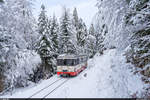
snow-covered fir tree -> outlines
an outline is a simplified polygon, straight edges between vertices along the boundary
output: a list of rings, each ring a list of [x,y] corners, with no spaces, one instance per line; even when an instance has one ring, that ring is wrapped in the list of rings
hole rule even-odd
[[[51,23],[50,18],[49,20],[46,14],[45,6],[43,5],[41,5],[41,13],[40,13],[38,21],[39,21],[38,24],[38,29],[40,36],[38,44],[38,52],[40,55],[42,59],[43,69],[43,70],[45,77],[50,77],[46,75],[51,75],[54,71],[53,64],[54,66],[53,55],[55,54],[53,48],[51,37],[50,28],[51,30]]]
[[[77,32],[79,25],[79,19],[78,15],[77,10],[78,9],[74,8],[73,13],[73,17],[72,22]]]
[[[105,48],[103,43],[104,41],[104,36],[106,35],[107,33],[107,29],[104,28],[107,26],[103,26],[105,27],[101,29],[101,27],[99,25],[100,21],[97,21],[94,25],[95,30],[95,34],[94,34],[96,41],[96,47],[95,48],[96,52],[98,52],[102,54],[103,54],[103,52]],[[102,34],[104,30],[105,32],[103,33],[105,33],[103,37],[103,35]]]
[[[86,45],[85,47],[86,43],[87,33],[87,28],[85,24],[82,19],[83,18],[79,18],[78,13],[76,8],[74,8],[73,12],[73,16],[72,21],[75,32],[74,30],[74,34],[76,34],[76,41],[77,47],[76,45],[78,54],[81,54],[86,53]]]
[[[50,44],[49,46],[50,42],[50,38],[49,29],[48,31],[49,27],[49,24],[50,26],[48,18],[46,14],[45,7],[44,5],[41,5],[41,10],[38,20],[38,31],[40,35],[39,41],[38,44],[38,51],[42,58],[43,55],[43,57],[46,56],[49,51],[49,50],[50,46],[49,48]]]
[[[79,20],[77,34],[77,44],[80,50],[78,51],[81,53],[85,53],[86,51],[86,45],[87,31],[86,26],[82,19],[80,18]]]
[[[94,36],[95,35],[95,31],[94,26],[92,23],[89,29],[89,34]]]
[[[57,55],[58,51],[58,40],[59,26],[57,21],[57,17],[56,19],[55,15],[53,15],[53,18],[52,18],[50,31],[52,43],[54,52],[57,54],[55,54],[57,57],[58,53]]]
[[[74,30],[71,20],[70,16],[71,16],[69,11],[68,9],[64,7],[63,9],[63,13],[61,18],[60,21],[60,31],[59,40],[62,42],[59,42],[59,53],[69,53],[73,54],[71,53],[76,53],[76,43],[75,38],[76,40],[76,34],[74,34]]]
[[[46,33],[47,29],[46,31],[47,28],[48,20],[47,14],[46,16],[45,6],[43,5],[41,5],[41,10],[38,20],[38,30],[41,35],[47,34]]]
[[[48,26],[48,30],[50,41],[51,42],[50,45],[50,50],[49,50],[51,54],[50,54],[48,62],[49,66],[53,67],[52,68],[51,72],[55,73],[56,71],[56,59],[58,55],[58,38],[59,28],[58,24],[57,19],[55,16],[54,14],[52,20],[50,17],[49,19]]]
[[[90,25],[92,26],[90,26],[87,40],[87,44],[89,56],[92,57],[94,56],[96,52],[95,47],[96,47],[96,43],[95,30],[93,24]]]

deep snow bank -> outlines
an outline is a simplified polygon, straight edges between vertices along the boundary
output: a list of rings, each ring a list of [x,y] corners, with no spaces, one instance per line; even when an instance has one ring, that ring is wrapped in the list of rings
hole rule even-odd
[[[117,98],[115,97],[123,98],[130,97],[134,95],[136,92],[136,96],[141,97],[142,95],[143,90],[144,92],[144,87],[146,87],[142,81],[141,78],[141,76],[137,74],[138,75],[134,75],[132,72],[133,68],[134,68],[131,64],[127,64],[126,61],[125,57],[121,53],[117,52],[118,51],[114,49],[114,50],[105,51],[105,54],[102,56],[98,57],[95,56],[93,60],[94,60],[95,68],[94,68],[96,73],[99,78],[98,79],[98,83],[97,87],[98,91],[98,97],[102,97]]]

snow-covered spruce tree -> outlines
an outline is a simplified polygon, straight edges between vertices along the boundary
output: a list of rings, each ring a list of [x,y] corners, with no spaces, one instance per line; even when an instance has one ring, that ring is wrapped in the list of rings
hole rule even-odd
[[[83,22],[82,18],[79,18],[78,15],[77,10],[78,9],[74,8],[73,13],[73,17],[72,21],[73,25],[75,28],[75,32],[77,40],[76,39],[77,43],[77,48],[78,54],[88,53],[85,51],[87,50],[86,45],[87,32],[87,28],[85,23]]]
[[[58,51],[58,40],[59,26],[57,20],[57,19],[54,14],[51,22],[51,24],[50,33],[53,47],[53,49],[56,54],[55,54],[57,57],[58,53],[57,55]]]
[[[92,23],[89,29],[89,34],[94,36],[95,35],[95,31],[94,26]]]
[[[45,7],[44,5],[41,5],[41,10],[38,20],[38,30],[39,34],[43,35],[46,34],[47,30],[48,22],[48,18],[46,14]]]
[[[77,52],[76,50],[77,54],[82,54],[83,52],[83,47],[81,47],[81,45],[79,43],[79,37],[80,39],[79,35],[81,34],[80,30],[82,29],[79,29],[79,19],[78,15],[77,10],[78,9],[74,8],[72,18],[72,22],[74,33],[76,37],[76,41],[75,39],[76,43],[76,48]]]
[[[84,53],[86,53],[86,48],[87,50],[86,45],[87,31],[86,25],[85,24],[81,18],[79,20],[77,34],[77,43],[79,50],[79,52],[83,54]]]
[[[51,60],[49,62],[52,67],[53,67],[54,71],[55,74],[56,68],[56,59],[58,55],[58,40],[59,26],[57,20],[57,19],[54,14],[52,20],[51,18],[51,23],[49,23],[51,27],[49,29],[50,36],[51,42],[51,49],[50,47],[51,51],[52,53],[53,51],[53,56],[52,54],[49,60]]]
[[[100,52],[98,53],[103,54],[103,52],[105,49],[103,42],[104,42],[104,38],[107,33],[107,27],[104,25],[101,30],[101,27],[98,25],[100,25],[100,21],[96,21],[95,25],[94,23],[95,33],[94,35],[96,39],[96,47],[95,48],[96,52]],[[105,31],[104,34],[105,32],[104,37],[102,34],[104,30]]]
[[[95,30],[93,24],[90,25],[92,26],[90,26],[87,40],[87,44],[89,56],[90,58],[94,56],[96,52],[95,48],[96,46],[96,37],[94,36],[95,32]]]
[[[60,54],[67,53],[72,54],[76,53],[76,39],[75,41],[76,37],[76,34],[74,34],[74,30],[71,20],[69,10],[64,7],[63,9],[63,13],[61,18],[60,21],[60,29],[59,40],[62,42],[59,42],[59,52]]]
[[[126,24],[129,29],[131,29],[132,27],[131,33],[132,31],[131,36],[132,36],[130,40],[131,40],[131,47],[130,52],[127,57],[128,61],[132,63],[137,67],[141,69],[142,71],[141,73],[145,76],[146,76],[150,77],[150,16],[149,18],[150,14],[150,1],[148,0],[136,0],[134,1],[132,0],[128,2],[129,6],[129,11],[127,15],[126,16]]]
[[[84,49],[83,49],[85,54],[89,53],[88,52],[88,45],[87,47],[88,43],[87,40],[88,42],[88,30],[86,25],[83,21],[83,30],[84,34],[83,32],[84,36],[83,34],[84,40],[83,38]]]
[[[42,64],[43,69],[44,77],[47,78],[53,74],[54,70],[53,65],[54,65],[53,56],[55,54],[53,48],[54,50],[52,43],[50,29],[51,31],[51,20],[49,20],[46,14],[45,7],[43,4],[41,7],[41,13],[40,13],[38,21],[39,21],[38,24],[38,29],[40,36],[38,44],[38,53],[40,54],[42,61],[43,66]]]
[[[77,32],[79,25],[79,19],[78,15],[77,10],[78,9],[74,8],[73,13],[73,17],[72,22]]]

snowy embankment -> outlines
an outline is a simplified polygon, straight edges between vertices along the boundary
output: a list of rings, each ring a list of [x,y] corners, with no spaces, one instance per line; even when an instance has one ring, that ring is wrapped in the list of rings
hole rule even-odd
[[[132,71],[132,67],[131,65],[126,63],[125,58],[114,49],[115,50],[111,50],[105,51],[104,55],[101,56],[97,55],[92,59],[88,61],[88,68],[79,75],[77,77],[69,78],[69,81],[64,84],[48,96],[46,97],[49,98],[127,98],[136,93],[139,98],[142,91],[143,91],[146,86],[141,80],[140,75],[135,75],[130,71]],[[17,98],[18,96],[19,98],[23,97],[27,98],[33,94],[41,88],[41,89],[47,85],[60,78],[56,75],[54,76],[48,80],[43,81],[36,86],[28,88],[24,90],[22,89],[17,92],[11,96],[8,95],[3,97]],[[49,91],[50,93],[52,87],[50,87],[45,90],[45,96]],[[43,92],[38,96],[39,98],[41,94],[41,99],[42,97],[44,92]],[[84,75],[87,74],[87,76]]]

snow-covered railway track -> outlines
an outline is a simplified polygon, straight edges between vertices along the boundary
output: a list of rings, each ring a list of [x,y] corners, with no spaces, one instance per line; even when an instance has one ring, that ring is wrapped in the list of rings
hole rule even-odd
[[[29,98],[31,98],[40,93],[41,92],[54,84],[59,81],[63,79],[61,78],[53,82],[41,89],[30,96]]]
[[[46,98],[48,96],[57,89],[69,80],[70,79],[68,79],[61,78],[48,85],[36,92],[29,97],[30,98]]]
[[[57,89],[67,82],[69,79],[67,79],[64,81],[56,87],[43,97],[44,98],[46,98],[47,97]]]

